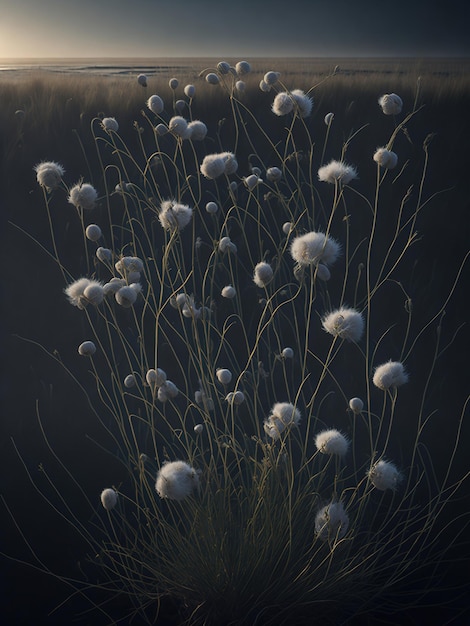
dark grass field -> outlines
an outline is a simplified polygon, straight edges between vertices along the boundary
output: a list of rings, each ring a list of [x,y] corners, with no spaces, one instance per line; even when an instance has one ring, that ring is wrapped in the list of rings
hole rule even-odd
[[[69,364],[84,333],[64,298],[62,278],[55,264],[25,232],[49,246],[49,229],[41,191],[36,182],[33,166],[43,159],[62,162],[72,181],[82,176],[99,186],[101,181],[90,125],[95,116],[115,116],[120,123],[120,134],[130,146],[137,145],[134,122],[140,123],[146,98],[154,92],[171,102],[168,78],[175,76],[180,79],[179,95],[184,85],[192,82],[197,88],[192,111],[213,130],[223,116],[229,119],[230,111],[217,89],[204,83],[197,73],[214,62],[204,59],[153,64],[147,61],[130,68],[122,63],[80,64],[80,71],[69,66],[53,72],[32,68],[0,73],[1,243],[2,256],[0,337],[2,354],[0,459],[2,464],[0,492],[20,527],[16,527],[6,509],[1,507],[2,551],[28,563],[36,563],[23,538],[22,532],[37,556],[52,571],[80,578],[82,553],[75,534],[32,488],[14,447],[18,446],[28,470],[52,492],[38,468],[42,462],[53,473],[57,463],[40,430],[38,408],[52,448],[58,449],[71,474],[80,474],[84,490],[98,491],[104,482],[116,480],[116,468],[94,443],[104,436],[94,423],[85,399],[75,384],[46,353],[57,351],[58,358]],[[470,244],[468,161],[470,85],[469,60],[370,59],[296,60],[256,59],[243,100],[256,117],[265,116],[272,95],[263,93],[256,87],[265,70],[280,70],[287,87],[307,89],[320,82],[312,94],[316,104],[309,122],[313,130],[322,128],[324,115],[332,110],[342,133],[330,147],[334,153],[364,119],[375,119],[378,97],[385,92],[398,92],[409,109],[415,98],[424,106],[408,128],[413,150],[418,151],[427,135],[433,134],[427,183],[436,195],[417,225],[421,236],[416,255],[407,259],[405,275],[409,277],[418,309],[425,316],[445,301]],[[67,586],[52,575],[48,576],[16,561],[0,560],[0,613],[5,624],[31,626],[74,624],[103,624],[99,615],[86,614],[73,618],[85,604],[76,596],[61,610],[50,613],[67,596]],[[445,422],[456,419],[469,392],[468,263],[464,268],[442,323],[442,345],[449,345],[438,366],[437,384],[429,391],[440,416],[430,435],[447,451],[453,445],[446,439]],[[397,616],[390,624],[468,624],[467,595],[455,600],[455,587],[468,583],[470,570],[460,554],[449,553],[449,571],[439,588],[450,586],[454,592],[436,591],[436,607]],[[74,227],[56,205],[53,209],[67,232],[67,241],[61,242],[65,263],[75,272]],[[350,159],[364,147],[373,151],[380,143],[373,120],[351,147]],[[449,509],[448,516],[456,515],[470,507],[468,488]],[[457,458],[456,473],[465,473],[469,468],[465,443]],[[135,76],[145,68],[150,82],[146,90],[138,85]],[[228,150],[233,140],[233,131],[227,123],[224,138]],[[350,622],[356,625],[380,623],[372,617]],[[445,602],[452,596],[455,604],[451,620]],[[173,623],[171,605],[161,623]],[[76,376],[86,375],[87,364],[79,364]],[[323,81],[338,63],[340,74]],[[118,616],[122,609],[117,599],[111,612]],[[470,431],[467,423],[461,436],[468,442]],[[370,182],[365,178],[359,181],[365,190]],[[420,350],[431,352],[425,341]]]

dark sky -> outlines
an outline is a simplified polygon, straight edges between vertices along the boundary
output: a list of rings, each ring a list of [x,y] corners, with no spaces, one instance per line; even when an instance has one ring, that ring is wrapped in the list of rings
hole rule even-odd
[[[388,2],[381,0],[235,0],[231,3],[215,0],[0,0],[0,58],[57,57],[117,57],[234,56],[240,58],[258,56],[468,56],[470,51],[468,27],[470,20],[470,0],[403,0]]]

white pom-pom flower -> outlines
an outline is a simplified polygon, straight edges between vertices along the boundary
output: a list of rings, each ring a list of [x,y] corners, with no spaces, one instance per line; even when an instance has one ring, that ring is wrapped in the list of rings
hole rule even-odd
[[[219,154],[210,154],[205,156],[201,165],[200,168],[201,173],[208,179],[213,179],[217,178],[225,173],[225,161],[223,157]]]
[[[291,95],[295,102],[295,106],[298,113],[301,118],[308,117],[311,113],[313,106],[313,100],[308,96],[300,89],[296,89],[291,91]]]
[[[152,368],[146,372],[146,380],[147,384],[151,387],[159,387],[163,385],[167,381],[167,377],[166,373],[163,369],[159,368],[156,369]]]
[[[267,72],[266,72],[263,78],[264,82],[268,85],[271,86],[275,85],[278,81],[281,75],[280,72],[274,71],[269,71]]]
[[[192,141],[202,141],[206,137],[208,130],[206,124],[199,120],[194,120],[188,124],[188,129],[190,132],[190,137]]]
[[[197,472],[187,463],[183,461],[175,461],[171,462],[165,462],[159,470],[156,481],[155,488],[160,497],[178,501],[182,501],[189,496],[199,484],[199,477]]]
[[[88,296],[99,300],[99,295],[93,294],[97,287],[103,289],[99,282],[83,277],[75,281],[67,286],[64,291],[70,303],[80,309],[84,309],[91,302],[85,295],[85,291],[88,290]]]
[[[213,72],[209,72],[206,76],[205,78],[206,82],[212,85],[216,85],[219,84],[220,80],[218,75],[217,74]]]
[[[142,286],[138,283],[132,283],[129,285],[125,285],[118,290],[115,294],[115,298],[118,304],[124,308],[130,308],[136,301],[138,295],[142,290]]]
[[[209,201],[206,205],[205,208],[207,213],[213,214],[217,213],[219,207],[218,207],[217,203],[213,201]]]
[[[382,110],[385,115],[398,115],[402,111],[403,103],[402,99],[395,93],[381,95],[382,96],[377,100]]]
[[[289,93],[285,92],[279,92],[275,97],[272,106],[272,110],[275,115],[280,116],[284,116],[288,114],[293,110],[295,102],[293,98]]]
[[[117,132],[119,128],[119,125],[117,121],[114,117],[106,117],[101,120],[101,123],[104,130],[109,131]]]
[[[89,224],[91,225],[88,225],[85,231],[86,238],[94,242],[98,241],[102,236],[102,232],[100,227],[98,225],[94,224]]]
[[[349,307],[343,306],[338,309],[331,312],[322,318],[322,325],[324,330],[333,336],[353,342],[358,342],[362,337],[364,330],[364,320],[361,313]]]
[[[326,114],[324,118],[324,123],[328,126],[330,126],[334,118],[334,113],[332,112],[330,112]]]
[[[113,509],[116,505],[118,500],[118,494],[114,489],[110,488],[106,488],[101,492],[100,499],[103,506],[105,510],[109,511]]]
[[[85,356],[88,357],[93,356],[96,352],[96,346],[93,341],[88,340],[81,343],[78,348],[78,352],[81,356]]]
[[[78,183],[69,190],[68,202],[78,209],[88,210],[92,210],[95,206],[98,196],[96,189],[90,183]]]
[[[124,379],[123,384],[124,382],[124,386],[128,389],[135,387],[137,383],[136,378],[134,374],[128,374]]]
[[[234,153],[230,152],[224,152],[220,154],[220,155],[224,162],[225,174],[229,175],[233,174],[237,171],[238,167],[238,163]]]
[[[275,403],[271,410],[271,413],[264,422],[263,426],[266,434],[274,440],[278,440],[283,432],[295,426],[299,425],[301,417],[300,411],[292,404],[287,402]]]
[[[349,400],[349,407],[355,414],[359,414],[362,412],[364,405],[363,400],[358,397],[354,397]]]
[[[319,168],[318,173],[318,177],[320,181],[332,184],[337,184],[335,183],[346,185],[350,183],[353,179],[357,178],[357,172],[354,167],[341,161],[333,160],[330,163]]]
[[[281,180],[282,178],[282,172],[279,168],[274,166],[275,167],[271,167],[266,170],[266,177],[268,181],[273,182],[277,182]]]
[[[220,240],[218,245],[219,251],[223,253],[227,252],[232,253],[236,253],[237,249],[236,244],[234,244],[228,236],[223,236]]]
[[[391,462],[382,459],[373,464],[372,466],[367,472],[367,476],[374,487],[380,491],[384,491],[388,489],[395,490],[401,478],[400,473],[394,464]]]
[[[193,98],[195,94],[196,90],[195,86],[192,84],[188,84],[184,87],[184,91],[185,95],[189,98]]]
[[[292,348],[290,347],[285,347],[281,352],[281,357],[284,359],[292,359],[294,355],[294,352]]]
[[[222,289],[221,294],[224,298],[231,299],[235,298],[236,294],[236,289],[231,285],[227,285]]]
[[[373,156],[373,160],[379,165],[384,168],[388,169],[392,169],[396,167],[398,161],[398,157],[396,153],[385,148],[386,147],[382,147],[377,149]]]
[[[158,115],[163,112],[164,108],[164,103],[161,97],[155,94],[148,98],[146,105],[154,114]]]
[[[321,232],[311,231],[293,239],[290,248],[290,252],[293,259],[300,265],[308,265],[313,264],[318,265],[320,262],[326,265],[332,265],[338,257],[340,252],[340,245],[333,237],[328,236]]]
[[[265,287],[272,281],[273,277],[273,270],[270,264],[266,262],[262,261],[257,264],[254,269],[254,273],[253,280],[256,285],[261,288]]]
[[[173,116],[170,120],[168,124],[168,128],[173,134],[182,139],[188,139],[192,133],[188,128],[188,123],[186,119],[181,116]]]
[[[236,63],[235,68],[237,75],[244,75],[248,74],[251,70],[251,65],[246,61],[240,61]]]
[[[375,386],[384,391],[389,389],[398,387],[404,384],[408,381],[408,376],[402,363],[393,361],[391,360],[381,365],[380,365],[375,369],[373,377],[373,382]]]
[[[181,230],[185,228],[190,223],[192,216],[192,208],[186,205],[179,203],[174,200],[167,200],[162,202],[158,218],[163,228],[170,231]]]
[[[342,433],[335,429],[328,429],[330,430],[325,430],[318,433],[315,438],[315,446],[320,453],[328,455],[343,456],[345,455],[348,449],[349,443],[346,437]]]
[[[64,168],[59,163],[50,161],[48,162],[41,162],[34,167],[34,171],[36,172],[37,182],[48,191],[51,191],[59,186],[65,173]]]
[[[147,87],[147,76],[144,74],[139,74],[137,78],[137,83],[143,87]]]
[[[169,86],[172,90],[176,90],[179,85],[179,82],[177,78],[171,78],[169,81]]]
[[[216,371],[216,375],[219,382],[225,385],[229,384],[230,383],[232,379],[232,375],[231,371],[225,368],[218,368]]]
[[[343,538],[347,531],[349,526],[349,518],[341,502],[331,502],[331,503],[321,508],[316,515],[315,520],[315,532],[318,538],[322,541],[333,541]]]

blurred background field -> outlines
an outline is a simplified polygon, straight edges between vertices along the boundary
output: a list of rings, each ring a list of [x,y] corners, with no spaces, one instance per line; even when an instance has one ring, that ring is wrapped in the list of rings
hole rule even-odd
[[[82,176],[100,188],[100,176],[90,124],[95,117],[112,116],[118,120],[120,136],[131,146],[135,145],[146,99],[156,92],[167,103],[180,96],[186,83],[195,84],[196,92],[192,107],[193,115],[206,123],[212,133],[230,114],[229,102],[218,86],[208,85],[198,72],[214,65],[219,59],[116,60],[90,59],[53,64],[49,61],[0,63],[1,244],[3,267],[1,275],[2,407],[0,454],[2,461],[2,493],[39,554],[65,572],[81,570],[70,530],[59,522],[31,489],[10,440],[12,436],[35,472],[40,462],[54,463],[37,425],[35,402],[40,397],[51,431],[59,424],[51,443],[60,447],[72,472],[87,464],[100,463],[99,452],[90,440],[95,435],[92,417],[73,383],[37,344],[57,353],[66,363],[80,341],[84,330],[71,323],[73,312],[63,296],[62,277],[57,267],[25,232],[42,242],[49,242],[49,228],[33,166],[43,160],[56,160],[64,166],[71,183]],[[249,59],[253,71],[246,79],[246,92],[239,98],[269,129],[271,94],[261,92],[257,84],[267,70],[277,70],[287,88],[313,89],[314,107],[309,123],[313,136],[325,133],[324,116],[331,111],[340,132],[330,145],[331,156],[339,156],[343,142],[369,120],[348,151],[348,160],[354,163],[354,155],[365,150],[371,153],[380,145],[376,121],[379,95],[394,92],[403,98],[405,111],[410,111],[415,101],[424,107],[408,126],[411,149],[418,153],[426,136],[434,134],[430,147],[429,186],[436,194],[419,226],[419,256],[406,260],[421,307],[431,309],[446,298],[470,243],[468,156],[470,93],[470,61],[466,59]],[[432,390],[438,405],[447,407],[444,421],[459,411],[468,389],[468,308],[466,294],[469,275],[467,267],[454,297],[448,306],[442,332],[450,346],[441,365],[443,383]],[[63,624],[47,614],[60,600],[59,582],[12,563],[2,568],[2,605],[10,624]],[[28,551],[10,519],[5,517],[2,550],[28,558]],[[112,480],[113,470],[106,459],[99,482]],[[227,121],[222,135],[229,150],[234,131]],[[146,73],[149,84],[145,89],[136,82],[138,73]],[[181,81],[175,95],[167,84],[172,76]],[[96,489],[97,475],[89,475],[84,488]],[[75,251],[71,242],[64,259],[73,265]],[[366,174],[360,172],[359,189],[371,186]],[[65,215],[60,218],[66,230],[74,228]],[[469,462],[462,455],[457,464],[464,470]],[[324,80],[338,66],[338,74]],[[82,623],[94,624],[88,616]],[[19,336],[37,343],[24,342]]]

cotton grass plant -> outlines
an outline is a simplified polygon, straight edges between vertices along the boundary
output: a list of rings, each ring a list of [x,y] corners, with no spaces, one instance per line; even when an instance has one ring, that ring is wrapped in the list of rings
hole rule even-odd
[[[438,358],[445,350],[436,334],[434,359],[425,364],[414,358],[418,344],[442,323],[445,302],[429,318],[415,319],[402,269],[418,248],[417,229],[433,196],[425,178],[430,144],[424,141],[413,193],[409,186],[409,127],[420,113],[417,103],[399,101],[376,94],[378,135],[369,150],[356,149],[354,166],[348,154],[361,134],[315,117],[315,90],[288,89],[280,71],[264,72],[259,90],[270,100],[260,115],[249,110],[249,89],[236,86],[250,75],[250,65],[243,60],[232,66],[226,62],[205,69],[199,76],[229,104],[230,120],[202,119],[194,132],[192,106],[199,93],[171,80],[172,97],[144,96],[136,149],[125,143],[118,118],[92,119],[91,128],[100,167],[94,186],[83,181],[73,185],[65,166],[47,162],[34,166],[49,216],[52,199],[73,211],[84,233],[81,275],[72,275],[53,246],[48,254],[56,260],[64,277],[63,294],[76,309],[76,323],[87,329],[76,358],[87,357],[91,375],[78,383],[101,427],[108,451],[121,463],[126,480],[85,496],[92,515],[92,524],[57,490],[57,505],[88,546],[90,560],[100,568],[99,582],[69,581],[82,595],[95,585],[105,598],[124,593],[131,607],[122,624],[137,616],[146,623],[156,623],[162,601],[169,598],[179,608],[178,624],[311,624],[311,616],[336,625],[374,610],[388,615],[425,601],[449,549],[458,542],[469,520],[463,514],[453,525],[444,514],[467,477],[452,470],[464,414],[452,416],[454,432],[444,474],[435,469],[428,431],[435,417],[428,395]],[[349,137],[338,154],[329,143],[335,132]],[[392,322],[381,314],[391,301],[401,303]],[[397,199],[385,214],[383,197],[392,193]],[[405,443],[398,428],[404,414],[408,420]],[[94,608],[109,620],[106,605],[97,601]],[[176,110],[177,97],[186,98],[184,111]],[[50,219],[54,243],[62,236]],[[375,181],[369,189],[361,185],[361,177]],[[68,476],[77,487],[80,478]]]

